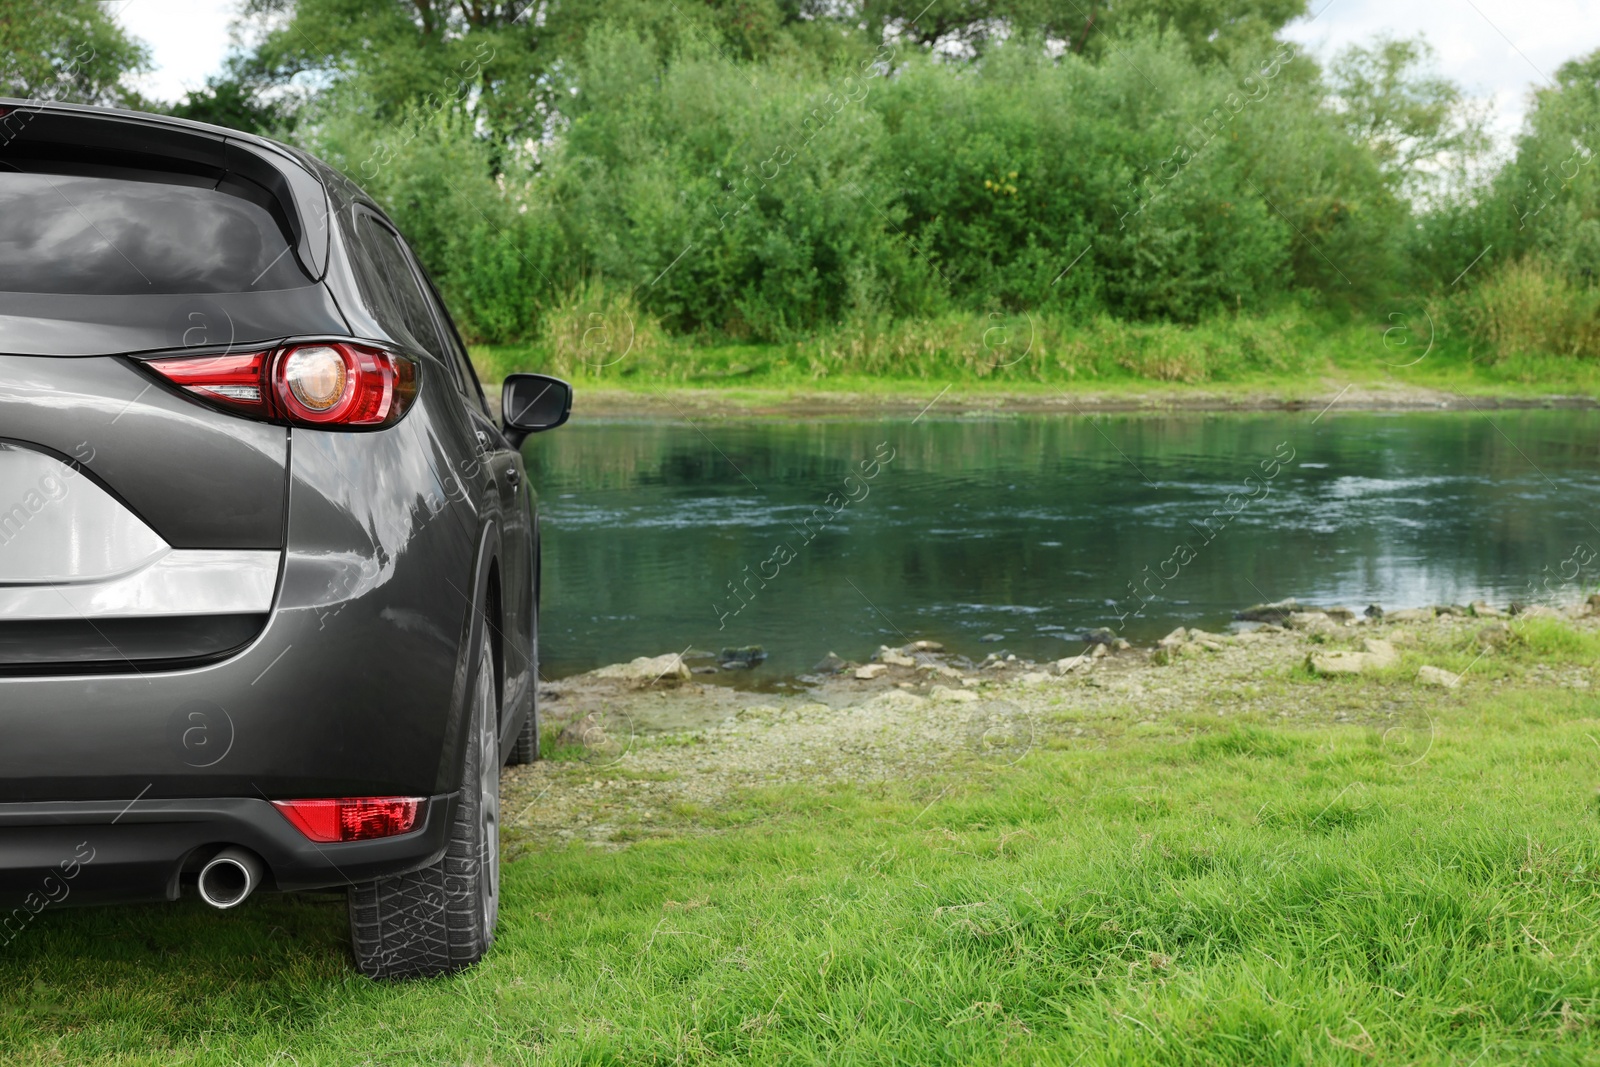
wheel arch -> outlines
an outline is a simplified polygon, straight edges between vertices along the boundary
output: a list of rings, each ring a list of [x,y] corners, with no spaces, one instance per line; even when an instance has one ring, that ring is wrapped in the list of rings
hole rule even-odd
[[[470,723],[470,710],[476,682],[475,665],[478,651],[487,633],[495,659],[495,680],[497,701],[503,689],[503,649],[495,649],[495,632],[499,630],[499,622],[491,624],[493,605],[503,604],[503,591],[497,588],[501,542],[499,530],[495,523],[487,522],[481,531],[475,556],[471,586],[471,601],[462,623],[451,703],[436,779],[435,792],[450,792],[459,788],[463,752]]]

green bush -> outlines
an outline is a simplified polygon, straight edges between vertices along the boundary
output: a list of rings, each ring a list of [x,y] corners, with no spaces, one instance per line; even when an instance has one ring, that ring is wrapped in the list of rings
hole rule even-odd
[[[1512,159],[1486,182],[1420,217],[1411,252],[1430,283],[1447,290],[1497,283],[1504,292],[1484,298],[1489,306],[1523,308],[1524,299],[1546,300],[1531,295],[1530,288],[1552,294],[1548,299],[1582,301],[1580,292],[1600,283],[1600,103],[1600,51],[1559,67],[1554,86],[1538,90]],[[1486,329],[1510,339],[1537,336],[1541,331],[1511,322],[1496,328],[1479,319],[1479,336],[1489,337]],[[1552,271],[1571,286],[1563,295],[1555,293]],[[1507,273],[1498,283],[1489,282],[1499,270]]]
[[[852,311],[885,309],[901,315],[926,311],[941,299],[926,262],[905,249],[885,212],[893,191],[881,167],[882,120],[860,100],[871,82],[856,72],[822,79],[799,67],[732,65],[719,56],[686,52],[662,69],[653,44],[626,32],[596,32],[587,43],[571,127],[539,179],[550,184],[568,240],[584,271],[637,294],[640,303],[673,330],[768,340],[784,339],[837,320]]]
[[[892,50],[833,67],[777,57],[760,64],[735,62],[694,40],[683,41],[665,62],[661,43],[635,29],[599,27],[588,35],[570,74],[571,101],[554,137],[505,159],[455,110],[415,107],[387,124],[355,80],[327,92],[306,132],[314,147],[368,186],[406,229],[475,340],[505,342],[540,337],[542,315],[582,284],[599,283],[676,333],[740,341],[788,342],[844,323],[895,322],[950,313],[1044,312],[1086,322],[1103,315],[1193,323],[1216,311],[1261,307],[1293,289],[1325,285],[1323,263],[1298,246],[1309,229],[1331,247],[1380,248],[1384,235],[1345,217],[1383,192],[1375,170],[1349,166],[1339,210],[1307,182],[1338,186],[1343,177],[1323,174],[1340,147],[1338,129],[1320,116],[1316,74],[1285,47],[1240,68],[1198,67],[1178,38],[1125,41],[1126,62],[1098,64],[1071,53],[1056,60],[1028,41],[995,49],[978,65],[957,65]]]
[[[938,263],[961,307],[1057,309],[1087,317],[1106,311],[1125,317],[1193,321],[1210,308],[1251,304],[1275,290],[1289,254],[1287,230],[1244,185],[1242,144],[1248,145],[1248,115],[1235,116],[1225,105],[1236,84],[1229,71],[1195,69],[1178,43],[1134,42],[1124,45],[1125,61],[1096,66],[1070,55],[1055,63],[1037,49],[1021,46],[998,50],[980,67],[957,72],[931,61],[912,64],[881,96],[890,137],[882,150],[899,182],[908,235]],[[1217,107],[1224,112],[1209,128],[1200,124]]]
[[[1487,274],[1484,281],[1456,297],[1450,306],[1460,330],[1483,347],[1483,358],[1493,361],[1512,356],[1545,353],[1587,358],[1600,357],[1600,289],[1572,282],[1568,275],[1540,257],[1528,256]]]

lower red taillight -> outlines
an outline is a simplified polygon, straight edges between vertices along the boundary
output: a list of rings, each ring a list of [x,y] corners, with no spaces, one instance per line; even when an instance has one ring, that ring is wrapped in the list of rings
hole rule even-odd
[[[398,421],[417,394],[417,366],[410,358],[375,347],[345,342],[316,342],[251,353],[161,358],[146,360],[144,365],[197,398],[225,410],[273,421],[316,428],[380,428]]]
[[[407,797],[375,797],[273,801],[274,806],[310,840],[318,842],[340,842],[387,837],[407,833],[414,828],[425,798]]]

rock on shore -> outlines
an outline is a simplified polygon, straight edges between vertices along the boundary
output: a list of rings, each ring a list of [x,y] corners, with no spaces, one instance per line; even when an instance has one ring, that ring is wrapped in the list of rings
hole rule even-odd
[[[607,666],[589,673],[592,678],[621,682],[630,688],[647,688],[658,685],[673,685],[691,678],[692,672],[680,654],[673,653],[654,657],[639,657],[627,663]]]

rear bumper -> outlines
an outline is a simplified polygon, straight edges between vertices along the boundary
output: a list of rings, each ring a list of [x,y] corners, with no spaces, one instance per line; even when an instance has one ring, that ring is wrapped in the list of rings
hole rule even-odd
[[[340,887],[425,867],[442,857],[459,793],[430,797],[417,830],[386,839],[329,844],[309,841],[265,799],[239,798],[0,803],[0,898],[8,907],[0,913],[0,941],[45,905],[175,900],[186,875],[192,876],[221,846],[238,845],[257,853],[265,863],[264,887],[284,891]]]

